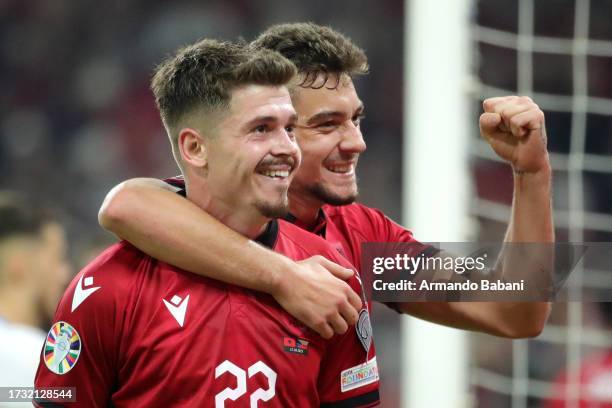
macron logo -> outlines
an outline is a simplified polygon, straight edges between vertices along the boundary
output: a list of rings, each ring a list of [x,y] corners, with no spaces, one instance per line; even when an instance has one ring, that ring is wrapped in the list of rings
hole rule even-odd
[[[90,277],[84,278],[82,275],[77,284],[73,297],[72,303],[72,307],[71,311],[74,312],[82,302],[88,298],[92,294],[97,291],[101,287],[92,287],[94,278]]]
[[[169,311],[176,320],[181,327],[183,327],[185,317],[189,299],[189,295],[187,295],[185,299],[183,299],[175,294],[169,302],[164,299],[162,299],[165,305]]]

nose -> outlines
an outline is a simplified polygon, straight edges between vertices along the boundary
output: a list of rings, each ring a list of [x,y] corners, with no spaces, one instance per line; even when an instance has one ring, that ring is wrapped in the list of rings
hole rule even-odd
[[[284,155],[291,156],[295,158],[299,153],[299,148],[297,143],[295,137],[292,132],[289,132],[285,129],[283,129],[278,132],[276,139],[276,143],[274,143],[271,153],[276,156],[277,155]]]
[[[360,154],[366,150],[366,144],[363,138],[360,128],[351,122],[350,122],[343,133],[342,138],[339,145],[339,150],[344,152],[356,154]]]

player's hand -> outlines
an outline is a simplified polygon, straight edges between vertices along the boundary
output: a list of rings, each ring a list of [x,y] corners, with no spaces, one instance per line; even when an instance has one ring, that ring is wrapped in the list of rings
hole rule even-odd
[[[346,332],[349,326],[357,323],[359,312],[362,307],[362,300],[345,281],[353,276],[354,272],[318,255],[299,262],[294,263],[273,295],[279,304],[290,314],[326,339],[331,338],[335,333],[342,334]]]
[[[529,97],[507,96],[486,99],[483,103],[484,112],[480,117],[479,124],[482,137],[486,139],[497,155],[511,164],[515,172],[522,173],[535,173],[550,167],[547,149],[547,139],[545,127],[544,114],[540,108]]]

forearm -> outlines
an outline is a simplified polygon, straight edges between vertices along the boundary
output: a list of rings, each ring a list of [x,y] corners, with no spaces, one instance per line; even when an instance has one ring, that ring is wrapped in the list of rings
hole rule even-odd
[[[407,302],[396,304],[396,310],[430,322],[458,329],[476,331],[500,337],[511,338],[521,338],[538,336],[541,329],[538,323],[529,325],[516,321],[522,318],[521,303],[507,303],[501,308],[495,311],[495,316],[489,312],[498,305],[494,302]]]
[[[528,293],[523,294],[530,300],[541,300],[528,302],[492,302],[483,306],[489,311],[482,316],[499,330],[513,337],[525,335],[530,337],[539,333],[547,320],[551,307],[544,297],[546,293],[545,289],[551,284],[550,278],[553,266],[553,256],[554,228],[551,201],[551,168],[547,166],[539,172],[515,174],[512,212],[505,239],[506,245],[501,255],[500,274],[507,280],[516,282],[522,280],[526,282]]]
[[[524,279],[530,290],[530,299],[538,298],[535,295],[538,290],[548,287],[551,283],[550,279],[553,266],[553,254],[554,230],[551,200],[551,168],[547,166],[543,170],[533,173],[515,174],[514,181],[514,190],[511,216],[497,270],[498,276],[510,281],[517,282]]]
[[[544,285],[550,282],[546,276],[539,278],[532,274],[545,274],[552,269],[552,248],[548,243],[554,242],[554,237],[550,193],[550,168],[535,174],[516,174],[514,182],[514,197],[511,216],[505,239],[505,243],[537,243],[527,248],[509,245],[504,248],[499,260],[497,274],[515,281],[523,276],[529,283]],[[399,311],[430,321],[456,328],[478,331],[493,335],[514,338],[537,336],[544,326],[550,310],[550,304],[546,302],[528,302],[490,301],[488,302],[420,302],[402,303],[396,306]],[[453,271],[436,271],[435,279],[442,281],[451,281],[456,278]],[[435,280],[429,276],[427,280]]]
[[[193,273],[251,289],[272,293],[278,286],[281,274],[288,268],[289,259],[265,248],[237,233],[224,225],[191,202],[175,193],[147,183],[127,182],[113,190],[106,199],[100,211],[99,219],[101,225],[121,238],[126,240],[153,257]]]
[[[396,303],[393,307],[396,311],[438,324],[459,329],[482,332],[491,335],[508,338],[521,338],[534,337],[540,334],[548,316],[550,307],[547,302],[466,302],[404,302]]]
[[[505,242],[527,243],[554,243],[554,232],[551,199],[551,168],[547,167],[536,173],[530,173],[514,174],[514,189],[511,219],[507,230]]]

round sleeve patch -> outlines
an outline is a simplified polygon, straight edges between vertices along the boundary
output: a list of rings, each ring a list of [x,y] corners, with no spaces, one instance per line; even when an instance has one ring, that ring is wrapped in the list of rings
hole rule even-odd
[[[52,326],[47,335],[45,345],[43,352],[43,359],[47,368],[52,372],[59,375],[65,374],[71,370],[77,362],[81,351],[81,339],[76,329],[66,322],[60,321]]]

